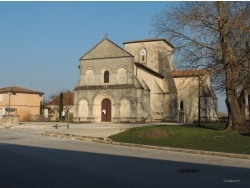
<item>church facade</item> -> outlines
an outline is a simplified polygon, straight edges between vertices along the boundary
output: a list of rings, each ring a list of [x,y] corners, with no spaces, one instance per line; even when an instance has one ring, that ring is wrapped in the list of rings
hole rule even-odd
[[[153,39],[124,42],[124,50],[106,37],[95,46],[88,52],[80,58],[80,78],[74,90],[74,122],[106,122],[123,123],[121,122],[133,123],[173,121],[179,121],[180,111],[180,102],[178,99],[178,81],[179,77],[175,77],[174,73],[175,69],[173,62],[173,54],[174,48],[169,42],[164,39]],[[184,116],[191,114],[192,117],[183,118],[183,120],[193,121],[197,112],[191,113],[185,113],[183,108]],[[182,104],[185,97],[181,96]],[[198,97],[194,95],[194,99]]]

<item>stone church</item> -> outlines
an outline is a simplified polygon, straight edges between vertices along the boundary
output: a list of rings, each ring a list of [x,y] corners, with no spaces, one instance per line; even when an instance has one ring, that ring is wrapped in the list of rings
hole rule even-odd
[[[154,122],[177,121],[194,121],[198,119],[198,114],[202,115],[203,120],[216,120],[217,116],[217,99],[210,86],[210,76],[204,70],[189,72],[191,71],[176,71],[173,62],[173,54],[174,48],[169,42],[164,39],[152,39],[132,41],[124,43],[124,50],[120,47],[106,37],[84,55],[80,59],[80,78],[74,90],[74,122],[94,122],[135,123]],[[200,78],[204,78],[202,82],[202,86],[199,90],[197,85],[201,86]],[[199,80],[199,85],[195,80]]]

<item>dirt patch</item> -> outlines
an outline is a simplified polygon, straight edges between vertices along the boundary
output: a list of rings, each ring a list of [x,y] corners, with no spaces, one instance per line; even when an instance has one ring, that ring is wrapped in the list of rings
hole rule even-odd
[[[164,137],[168,137],[169,135],[167,131],[160,129],[154,129],[150,130],[142,134],[141,137],[155,138]]]

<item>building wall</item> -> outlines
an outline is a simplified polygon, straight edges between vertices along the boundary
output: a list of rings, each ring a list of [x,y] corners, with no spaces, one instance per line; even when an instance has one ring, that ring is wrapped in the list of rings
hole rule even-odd
[[[114,58],[110,59],[97,59],[85,60],[81,60],[80,65],[80,80],[77,86],[106,85],[129,84],[132,84],[133,80],[133,69],[132,62],[133,64],[132,58]],[[108,70],[110,74],[110,79],[109,83],[104,83],[103,80],[103,75],[105,70]],[[122,74],[125,70],[124,76],[122,76]]]
[[[43,101],[43,97],[38,95],[39,94],[30,94],[20,93],[16,93],[16,95],[10,95],[10,107],[13,108],[17,108],[17,115],[19,115],[20,121],[35,120],[37,119],[40,114],[40,102]],[[7,94],[0,94],[0,111],[2,111],[0,114],[0,116],[8,113],[6,111],[5,113],[5,108],[8,107],[9,103],[9,94],[5,93]]]
[[[143,100],[149,101],[149,96],[147,96],[143,93],[141,88],[130,87],[132,88],[103,89],[97,89],[76,90],[75,93],[76,98],[74,108],[74,122],[101,122],[101,104],[102,100],[108,98],[111,102],[111,122],[144,122],[148,115],[150,110],[145,108],[147,107],[141,105]]]
[[[170,65],[171,69],[174,69],[173,60],[173,49],[163,41],[149,41],[151,42],[146,42],[130,43],[126,43],[124,49],[134,56],[134,62],[137,62],[142,63],[149,67],[151,69],[157,72],[159,72],[160,71],[159,66],[160,57],[159,53],[165,53],[166,56],[168,56],[168,58]],[[146,62],[141,62],[140,57],[140,50],[142,49],[145,48],[146,50],[147,55]]]
[[[101,104],[104,99],[109,99],[111,102],[111,122],[143,122],[149,117],[149,105],[142,105],[143,101],[148,101],[145,103],[149,103],[149,94],[144,89],[135,77],[133,73],[134,65],[133,56],[121,49],[110,41],[105,39],[98,45],[80,59],[80,76],[79,81],[74,92],[74,121],[78,122],[101,122],[101,114],[102,116]],[[109,71],[109,82],[105,83],[104,72]]]
[[[80,59],[80,78],[75,90],[74,113],[75,121],[101,122],[101,101],[108,98],[111,102],[112,108],[112,122],[127,122],[160,121],[179,121],[180,112],[180,102],[182,101],[184,105],[185,120],[190,122],[198,120],[198,86],[197,77],[190,76],[177,78],[172,76],[172,72],[175,68],[173,62],[173,47],[164,40],[151,40],[137,41],[125,43],[126,52],[107,39],[104,39]],[[213,93],[210,88],[210,76],[204,78],[204,86],[201,95],[211,93],[201,98],[201,116],[206,120],[211,120],[216,118],[216,102]],[[109,82],[104,84],[104,72],[109,70]],[[146,53],[146,57],[141,56]]]
[[[144,80],[150,90],[150,105],[151,115],[152,121],[176,121],[177,101],[177,93],[175,84],[173,78],[171,74],[171,70],[174,70],[173,57],[173,48],[164,41],[160,40],[155,41],[150,40],[146,41],[142,41],[129,43],[125,43],[125,50],[134,56],[134,61],[139,63],[149,68],[162,76],[158,77],[142,69],[135,67],[134,69],[134,73],[139,80]],[[146,61],[142,61],[140,53],[143,48],[146,52]]]
[[[178,93],[178,109],[180,114],[180,102],[183,101],[183,106],[185,114],[185,121],[187,122],[191,122],[198,119],[198,82],[196,78],[194,77],[186,78],[188,77],[183,77],[179,78],[174,78]]]
[[[199,107],[198,103],[199,95],[200,95],[200,115],[201,121],[216,121],[217,119],[217,98],[213,95],[213,91],[209,90],[210,86],[210,79],[208,75],[206,75],[200,79],[200,94],[199,92],[199,81],[198,77],[180,77],[174,78],[177,87],[178,95],[178,107],[179,115],[178,119],[181,120],[183,117],[181,117],[181,113],[184,113],[184,119],[183,121],[188,122],[198,121],[198,111]],[[183,103],[183,111],[181,108],[181,100]]]
[[[166,92],[163,85],[164,80],[163,79],[146,72],[147,71],[142,70],[139,68],[135,68],[136,70],[136,75],[138,79],[142,82],[143,81],[145,82],[150,91],[150,111],[151,121],[161,121],[165,120],[166,114],[166,112],[164,106],[166,105],[165,98],[165,94]]]

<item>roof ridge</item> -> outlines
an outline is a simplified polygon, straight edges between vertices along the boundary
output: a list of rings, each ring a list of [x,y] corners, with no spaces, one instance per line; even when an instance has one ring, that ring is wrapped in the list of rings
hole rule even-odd
[[[171,71],[174,78],[175,77],[179,77],[194,76],[199,76],[204,75],[210,72],[206,69],[192,69],[190,70],[175,70]]]
[[[170,42],[163,38],[149,38],[151,39],[147,39],[135,40],[131,41],[123,42],[123,44],[132,43],[147,42],[162,41],[163,41],[167,44],[174,49],[175,48]]]
[[[104,38],[93,47],[87,52],[78,60],[81,60],[85,58],[83,57],[85,57],[98,46],[104,41],[106,40],[118,48],[124,52],[128,53],[127,54],[127,55],[132,56],[134,55],[132,55],[124,49],[112,41],[106,37]]]
[[[6,93],[10,92],[19,93],[23,93],[36,94],[43,95],[44,93],[42,92],[29,89],[17,86],[10,86],[12,87],[8,87],[0,88],[0,93]]]

